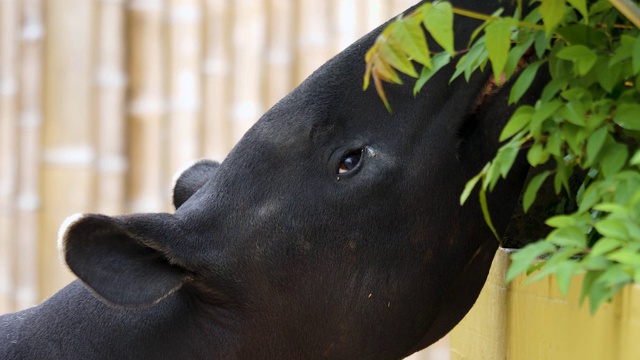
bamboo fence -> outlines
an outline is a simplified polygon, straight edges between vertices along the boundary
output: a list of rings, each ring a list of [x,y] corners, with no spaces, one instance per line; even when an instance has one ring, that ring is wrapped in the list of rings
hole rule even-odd
[[[189,162],[203,157],[222,160],[247,129],[268,109],[329,58],[362,35],[416,2],[405,0],[0,0],[0,313],[33,306],[74,279],[59,261],[56,246],[56,233],[64,218],[77,212],[121,213],[170,210],[171,180],[175,172]]]
[[[20,41],[21,45],[19,83],[20,92],[17,136],[19,143],[15,156],[18,160],[17,184],[17,197],[14,203],[17,207],[16,232],[15,236],[16,244],[12,255],[15,260],[14,272],[15,286],[15,308],[24,308],[36,304],[38,300],[38,242],[40,191],[40,165],[39,156],[41,147],[42,107],[42,68],[44,27],[41,0],[22,0]]]
[[[12,307],[15,301],[11,294],[15,291],[12,270],[14,262],[13,256],[15,229],[14,225],[17,176],[17,164],[15,160],[17,145],[16,139],[18,118],[17,99],[18,55],[19,51],[18,30],[19,14],[17,1],[2,1],[0,5],[0,140],[0,276],[0,307]]]

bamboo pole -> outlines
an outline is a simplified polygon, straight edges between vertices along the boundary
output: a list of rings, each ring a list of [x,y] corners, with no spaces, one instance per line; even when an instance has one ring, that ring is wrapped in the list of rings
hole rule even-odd
[[[168,7],[168,66],[169,73],[168,80],[168,110],[167,114],[169,131],[168,144],[169,171],[166,176],[169,180],[180,168],[200,157],[200,142],[199,136],[201,129],[201,108],[200,97],[201,87],[200,72],[201,66],[202,28],[200,0],[170,0]]]
[[[389,7],[389,0],[358,0],[358,7],[361,12],[361,21],[359,23],[359,35],[362,36],[375,28],[391,17],[395,15]]]
[[[233,142],[237,142],[263,112],[262,96],[263,64],[260,60],[263,56],[266,30],[265,7],[265,0],[241,0],[233,2],[233,38],[234,42],[233,61],[233,73],[234,77],[232,105],[233,137]]]
[[[164,208],[163,198],[166,193],[164,186],[163,150],[165,111],[166,107],[164,90],[164,63],[163,28],[164,0],[134,0],[129,3],[127,22],[130,29],[128,43],[128,72],[130,76],[129,96],[131,101],[128,108],[129,137],[133,142],[129,150],[130,165],[129,178],[129,210],[135,212],[158,211]]]
[[[358,0],[335,0],[332,2],[333,6],[333,15],[331,18],[333,22],[334,33],[332,33],[332,52],[337,53],[345,48],[355,41],[359,37],[360,33],[358,24],[362,22],[364,16],[358,14],[365,11],[363,8],[358,8]]]
[[[42,231],[40,237],[40,267],[39,271],[41,296],[48,297],[74,278],[67,269],[60,263],[56,243],[56,236],[59,226],[68,215],[78,212],[86,212],[92,210],[93,164],[95,153],[91,120],[92,116],[92,80],[93,68],[92,55],[94,2],[83,0],[48,0],[46,4],[45,21],[48,31],[45,40],[44,94],[43,155],[42,182],[42,213],[40,224]]]
[[[299,83],[307,77],[328,59],[332,53],[328,37],[329,37],[327,28],[328,20],[328,3],[323,1],[311,0],[299,0],[298,26],[298,42],[297,46],[298,70],[296,76],[296,83]]]
[[[392,0],[390,6],[391,4],[391,10],[388,17],[397,15],[416,3],[416,1],[412,0]]]
[[[13,274],[13,256],[14,246],[13,242],[15,231],[14,222],[15,212],[17,165],[15,159],[17,127],[17,83],[16,78],[18,58],[18,38],[17,34],[18,4],[13,0],[0,1],[0,313],[12,310],[14,305],[12,293],[14,289]]]
[[[20,106],[18,162],[18,180],[17,219],[16,235],[17,245],[15,251],[16,309],[22,309],[36,305],[38,298],[38,239],[40,199],[39,187],[40,163],[40,147],[42,120],[42,75],[43,41],[44,29],[42,21],[42,0],[22,0],[21,49]]]
[[[222,161],[233,144],[232,137],[232,131],[229,119],[230,112],[229,105],[230,98],[229,93],[232,84],[231,71],[231,53],[230,34],[231,0],[207,0],[205,6],[205,38],[204,89],[203,98],[204,124],[202,144],[205,157]]]
[[[112,214],[119,214],[123,212],[125,207],[125,191],[127,162],[126,155],[126,139],[124,106],[126,85],[127,80],[124,67],[125,35],[125,17],[124,0],[98,0],[97,68],[96,85],[96,107],[95,116],[97,128],[96,140],[97,146],[97,197],[96,210],[101,213]]]
[[[268,50],[266,59],[267,63],[266,79],[264,88],[265,94],[265,103],[267,109],[272,106],[289,92],[290,92],[294,85],[292,67],[293,69],[293,51],[295,28],[294,14],[295,8],[292,0],[269,0],[268,43]]]

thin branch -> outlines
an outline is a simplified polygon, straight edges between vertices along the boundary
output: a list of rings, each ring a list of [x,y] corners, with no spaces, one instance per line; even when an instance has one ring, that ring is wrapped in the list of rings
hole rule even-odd
[[[485,21],[496,21],[501,17],[491,16],[493,15],[488,15],[454,7],[452,7],[452,12],[455,14],[467,17]],[[530,28],[536,30],[540,30],[544,31],[545,29],[543,26],[527,22],[517,21],[516,23],[519,27],[523,27]]]

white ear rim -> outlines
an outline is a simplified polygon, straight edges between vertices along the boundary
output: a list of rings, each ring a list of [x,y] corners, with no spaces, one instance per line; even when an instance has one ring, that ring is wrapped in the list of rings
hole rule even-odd
[[[82,213],[77,213],[72,215],[71,215],[64,220],[61,225],[58,231],[57,243],[58,253],[59,259],[61,263],[66,265],[66,260],[65,262],[64,256],[66,248],[67,239],[67,235],[69,228],[82,219],[86,215]]]

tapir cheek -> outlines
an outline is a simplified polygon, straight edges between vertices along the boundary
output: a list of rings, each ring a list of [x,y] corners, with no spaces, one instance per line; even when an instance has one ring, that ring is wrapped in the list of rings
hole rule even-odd
[[[266,199],[263,203],[256,207],[254,214],[255,218],[258,222],[270,220],[277,217],[277,215],[282,213],[283,209],[283,200],[279,198],[275,199]]]
[[[293,259],[305,256],[309,254],[312,248],[312,244],[304,238],[300,238],[293,241],[288,245],[286,247],[285,254],[288,259]]]

